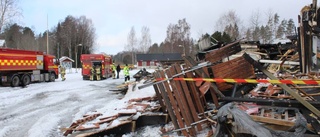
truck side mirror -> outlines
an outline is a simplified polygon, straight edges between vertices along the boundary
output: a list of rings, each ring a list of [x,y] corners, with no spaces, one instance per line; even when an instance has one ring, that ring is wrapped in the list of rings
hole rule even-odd
[[[59,59],[55,59],[54,64],[56,65],[60,65],[60,63]]]

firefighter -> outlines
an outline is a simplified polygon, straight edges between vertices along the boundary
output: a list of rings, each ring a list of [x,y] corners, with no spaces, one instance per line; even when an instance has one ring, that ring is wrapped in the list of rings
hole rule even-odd
[[[124,68],[123,69],[124,74],[125,78],[125,82],[129,82],[130,80],[129,68],[127,64],[126,64]]]
[[[99,81],[101,78],[101,74],[100,76],[101,72],[101,68],[99,64],[98,67],[97,65],[95,69],[96,73],[96,79]]]
[[[119,64],[118,64],[116,68],[117,74],[117,79],[119,79],[119,74],[121,70],[121,68]]]
[[[114,62],[111,66],[112,68],[112,78],[115,79],[116,67]]]
[[[66,78],[65,77],[66,71],[65,73],[65,68],[62,66],[60,66],[60,74],[63,82]]]
[[[94,78],[95,74],[95,67],[93,65],[90,70],[90,80],[91,82]]]

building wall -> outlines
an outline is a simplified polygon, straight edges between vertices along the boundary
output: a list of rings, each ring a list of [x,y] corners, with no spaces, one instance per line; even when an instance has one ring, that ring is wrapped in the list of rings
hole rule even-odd
[[[158,61],[138,61],[137,64],[138,66],[137,67],[138,69],[145,68],[158,68],[156,67],[160,64],[159,63]]]

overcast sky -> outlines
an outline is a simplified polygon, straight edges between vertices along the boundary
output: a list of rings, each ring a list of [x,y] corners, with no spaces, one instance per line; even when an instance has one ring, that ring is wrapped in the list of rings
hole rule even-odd
[[[47,14],[48,16],[48,23],[49,29],[55,27],[58,23],[62,21],[69,15],[79,17],[83,15],[92,20],[96,30],[97,40],[96,38],[97,46],[96,53],[104,52],[108,54],[115,54],[124,50],[127,43],[127,37],[133,25],[135,29],[137,38],[139,39],[142,26],[149,26],[152,43],[161,43],[165,38],[168,24],[177,24],[178,20],[185,18],[187,22],[191,25],[191,34],[192,38],[198,39],[201,34],[208,33],[212,34],[216,29],[214,28],[218,18],[223,14],[231,10],[235,10],[237,14],[243,21],[244,26],[254,11],[260,11],[264,23],[266,19],[265,13],[271,10],[280,16],[280,20],[292,18],[297,24],[297,17],[300,11],[303,6],[311,4],[312,0],[20,0],[19,5],[23,11],[23,17],[21,20],[23,26],[31,27],[37,34],[44,32],[47,28]]]

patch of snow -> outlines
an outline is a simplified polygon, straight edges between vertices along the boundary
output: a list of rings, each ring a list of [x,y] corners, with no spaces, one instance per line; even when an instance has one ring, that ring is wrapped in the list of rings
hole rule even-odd
[[[154,90],[152,86],[141,90],[137,90],[138,84],[136,86],[136,90],[124,97],[124,99],[117,99],[122,96],[108,90],[115,89],[119,85],[124,83],[124,76],[122,72],[120,72],[120,79],[107,79],[99,81],[90,81],[82,79],[81,70],[78,69],[78,73],[75,73],[74,69],[66,74],[66,81],[62,81],[61,78],[53,82],[33,83],[24,88],[18,87],[0,87],[0,137],[11,136],[24,136],[28,137],[41,136],[62,136],[61,128],[69,127],[72,122],[86,114],[100,113],[104,115],[97,118],[115,115],[119,111],[127,106],[127,101],[132,98],[152,96],[155,95]],[[139,71],[138,69],[129,71],[131,76],[132,76]],[[112,122],[112,126],[118,124],[121,122],[116,120]],[[108,124],[101,124],[100,128],[105,128]],[[146,70],[152,73],[155,70],[149,69]],[[132,77],[131,82],[135,81]]]

